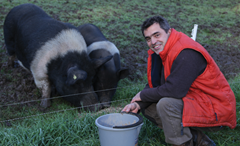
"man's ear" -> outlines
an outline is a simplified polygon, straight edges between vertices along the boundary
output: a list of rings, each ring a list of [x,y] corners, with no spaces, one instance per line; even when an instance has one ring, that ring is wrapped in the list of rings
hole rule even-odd
[[[171,27],[168,31],[169,36],[171,33]]]

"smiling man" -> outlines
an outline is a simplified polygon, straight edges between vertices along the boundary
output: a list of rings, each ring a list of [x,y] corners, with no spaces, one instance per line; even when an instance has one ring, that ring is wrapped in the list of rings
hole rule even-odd
[[[143,22],[142,29],[142,33],[150,49],[148,51],[148,66],[147,70],[148,82],[145,88],[134,96],[130,104],[126,105],[122,111],[136,113],[140,111],[144,114],[143,115],[164,131],[165,139],[166,142],[173,145],[190,146],[215,146],[215,143],[201,131],[217,131],[227,126],[232,129],[236,127],[236,102],[234,94],[227,81],[215,62],[205,49],[199,44],[186,35],[173,29],[163,17],[159,16],[154,16]]]
[[[158,54],[162,51],[163,51],[165,45],[168,39],[171,32],[171,29],[168,29],[167,33],[166,31],[162,29],[158,23],[153,23],[151,27],[149,27],[145,30],[144,31],[144,35],[148,45],[150,49],[156,53],[157,54]]]

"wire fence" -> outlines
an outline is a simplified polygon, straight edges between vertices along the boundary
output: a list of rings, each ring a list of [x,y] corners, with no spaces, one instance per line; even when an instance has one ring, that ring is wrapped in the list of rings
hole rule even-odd
[[[49,114],[57,113],[73,110],[79,109],[86,108],[94,106],[96,106],[100,103],[95,103],[97,104],[93,104],[85,106],[69,108],[70,109],[65,109],[54,111],[49,112],[40,114],[33,115],[29,116],[21,117],[10,119],[0,121],[0,123],[8,122],[13,121],[25,119],[34,117],[41,116]],[[133,85],[129,85],[131,86],[120,87],[108,89],[95,91],[89,92],[80,93],[68,95],[53,97],[52,97],[48,100],[63,98],[63,97],[67,97],[79,95],[87,94],[95,92],[100,92],[104,91],[115,90],[125,88],[133,88]],[[21,102],[13,103],[10,104],[2,105],[1,104],[0,108],[3,107],[12,106],[21,104],[25,104],[28,103],[41,101],[43,99],[39,99],[35,100]],[[108,103],[112,103],[125,101],[132,99],[130,98],[124,98],[126,99],[117,100],[106,102],[102,102],[102,104]],[[143,83],[142,85],[144,85]]]
[[[48,112],[46,113],[39,114],[28,116],[15,118],[6,120],[0,121],[0,123],[9,122],[19,120],[30,118],[34,117],[47,115],[50,114],[58,113],[72,110],[76,110],[81,108],[85,108],[93,106],[95,106],[98,104],[94,104],[90,105],[78,107],[75,107],[67,109],[60,110]],[[112,101],[111,102],[111,103],[117,102],[118,102],[131,99],[132,98],[126,98],[128,99],[124,99]],[[110,102],[103,102],[104,103],[110,103]]]
[[[72,94],[61,96],[52,97],[49,99],[53,100],[51,99],[57,99],[61,98],[66,97],[74,96],[87,94],[95,92],[95,93],[98,92],[103,92],[103,91],[116,90],[114,89],[118,90],[116,89],[127,88],[131,86],[126,86],[124,87],[120,87],[108,89],[95,91],[87,92],[82,93]],[[20,104],[24,104],[28,103],[41,101],[43,99],[36,99],[38,100],[33,100],[21,102],[8,104],[4,105],[0,105],[0,107],[11,106]]]
[[[10,119],[0,121],[0,123],[8,122],[13,121],[25,119],[39,116],[43,116],[49,114],[58,113],[68,111],[79,109],[86,108],[93,106],[95,106],[99,104],[98,102],[97,104],[93,104],[85,106],[69,108],[70,109],[65,109],[44,113],[33,115],[22,117],[21,117]],[[78,95],[87,94],[95,92],[99,92],[113,90],[121,89],[126,88],[133,88],[136,86],[134,85],[130,85],[128,86],[120,87],[108,89],[95,91],[89,92],[87,92],[75,94],[61,96],[51,97],[50,100],[54,99],[58,99],[60,98],[74,96]],[[28,103],[41,101],[41,99],[37,99],[37,100],[26,101],[22,102],[8,104],[4,105],[0,105],[0,109],[2,107],[12,106],[21,104],[25,104]],[[126,101],[131,99],[132,97],[130,98],[126,98],[119,100],[112,100],[114,101],[105,102],[102,104],[107,103],[113,103]],[[235,84],[239,84],[240,85],[240,79],[238,80],[236,80],[229,82],[230,86]],[[239,89],[239,93],[240,91],[240,86],[237,86]],[[144,84],[138,84],[141,85],[146,85]],[[237,104],[238,106],[240,105],[238,104]]]

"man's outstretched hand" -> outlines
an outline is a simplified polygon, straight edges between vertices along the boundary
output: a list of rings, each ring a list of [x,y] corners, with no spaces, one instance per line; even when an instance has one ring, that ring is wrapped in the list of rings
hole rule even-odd
[[[127,105],[123,108],[122,112],[130,112],[137,113],[138,111],[139,109],[140,111],[140,107],[136,102],[132,102],[134,103],[131,103]]]

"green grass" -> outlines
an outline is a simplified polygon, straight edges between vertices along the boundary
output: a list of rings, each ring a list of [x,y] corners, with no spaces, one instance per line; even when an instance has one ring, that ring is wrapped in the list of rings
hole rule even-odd
[[[59,0],[48,1],[46,0],[41,0],[33,3],[40,6],[45,10],[45,11],[55,18],[64,22],[70,22],[77,26],[86,23],[93,23],[100,27],[107,38],[115,42],[123,42],[129,39],[133,42],[136,41],[143,41],[140,30],[140,25],[147,17],[155,15],[161,15],[168,19],[169,23],[176,29],[185,33],[190,36],[194,23],[199,24],[199,29],[197,39],[200,42],[204,44],[211,44],[219,42],[222,43],[226,40],[226,36],[231,36],[232,32],[227,28],[236,27],[239,22],[237,15],[239,14],[239,3],[233,0],[229,1],[221,0],[215,2],[211,0],[205,1],[200,1],[196,0],[190,1],[186,0],[176,1],[169,1],[160,2],[162,1],[151,0],[140,2],[136,0],[130,1],[125,1],[121,0],[117,1],[84,1],[86,0],[78,1],[73,1]],[[26,0],[20,0],[22,1],[13,0],[11,4],[9,1],[4,0],[0,3],[4,8],[3,10],[6,14],[13,6],[32,1]],[[120,49],[126,45],[121,43],[117,43]],[[234,40],[240,40],[239,36],[233,37]],[[173,16],[177,16],[177,20],[173,17]],[[5,16],[0,17],[3,20]],[[184,3],[181,6],[180,3]]]
[[[231,0],[220,0],[216,1],[210,0],[173,0],[169,1],[163,0],[134,0],[130,1],[120,0],[109,1],[97,0],[93,1],[89,0],[40,0],[36,1],[26,0],[0,0],[0,45],[4,45],[3,32],[3,25],[4,19],[11,8],[23,3],[33,3],[43,8],[49,15],[58,20],[65,22],[69,22],[77,26],[86,23],[92,23],[98,26],[109,40],[116,44],[120,51],[132,50],[139,47],[139,43],[144,42],[140,29],[142,22],[147,18],[154,15],[161,15],[168,19],[171,26],[177,30],[185,33],[190,36],[194,24],[198,24],[197,41],[203,44],[209,44],[214,45],[218,43],[223,44],[227,44],[231,47],[237,48],[240,44],[240,35],[235,35],[232,28],[236,28],[239,32],[239,23],[240,5],[239,1]],[[0,124],[0,145],[32,146],[35,145],[77,145],[96,146],[100,145],[97,128],[94,123],[96,118],[102,114],[93,114],[86,112],[79,113],[78,109],[71,107],[60,99],[54,99],[52,107],[44,112],[39,111],[37,107],[39,101],[31,106],[23,105],[21,109],[9,106],[4,111],[0,111],[0,118],[2,122]],[[237,127],[232,130],[228,128],[218,132],[207,133],[218,145],[223,146],[227,145],[235,146],[240,145],[240,119],[240,76],[228,81],[235,94],[237,102]],[[127,79],[121,80],[112,105],[114,107],[122,107],[130,102],[131,98],[145,86],[146,80],[145,73],[142,78],[133,82]],[[144,123],[139,136],[139,146],[156,146],[167,145],[164,141],[164,136],[163,132],[144,117]],[[8,123],[5,119],[16,119],[10,122],[13,126],[7,127]],[[36,89],[34,95],[40,94]],[[124,65],[124,57],[120,60]],[[3,112],[6,117],[1,119]],[[6,72],[4,69],[0,72]],[[6,50],[0,50],[2,52]]]
[[[65,106],[66,111],[61,112],[45,113],[38,113],[42,115],[38,116],[29,117],[19,120],[14,121],[10,128],[4,126],[0,126],[0,136],[1,140],[0,145],[58,145],[77,145],[96,146],[100,145],[98,131],[97,127],[95,126],[95,122],[96,118],[109,112],[105,112],[96,114],[85,112],[79,113],[77,109],[66,110],[73,107]],[[206,134],[212,138],[218,146],[223,146],[227,145],[236,146],[240,144],[240,125],[239,127],[240,119],[240,103],[239,105],[240,97],[240,88],[239,77],[231,80],[230,84],[236,96],[238,102],[237,107],[237,122],[238,124],[236,128],[232,130],[233,129],[226,128],[221,131],[209,133]],[[144,119],[144,124],[141,129],[139,137],[139,146],[148,146],[150,145],[155,146],[167,145],[164,141],[164,134],[162,130],[158,128],[145,118]],[[120,87],[116,94],[115,100],[113,102],[112,107],[122,107],[130,101],[132,96],[143,88],[143,84],[136,83],[128,87],[126,87],[129,82],[126,78],[120,82]],[[115,102],[117,100],[121,101]]]
[[[240,106],[240,76],[239,74],[236,78],[229,80],[229,83],[231,87],[234,92],[236,99],[238,107]],[[239,109],[236,111],[240,111],[240,109]]]
[[[1,128],[0,136],[2,140],[1,145],[59,145],[98,145],[98,141],[97,137],[98,137],[97,129],[94,123],[96,116],[92,116],[88,114],[81,118],[79,118],[77,112],[69,112],[65,113],[59,114],[54,114],[46,117],[42,116],[30,119],[24,120],[21,123],[21,125],[13,125],[14,128]]]

